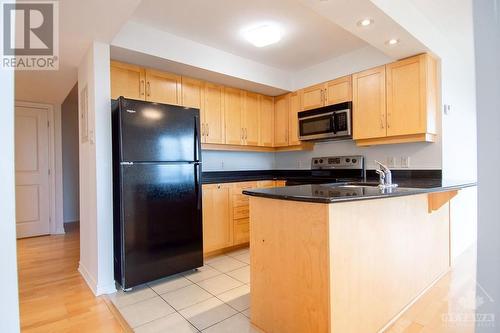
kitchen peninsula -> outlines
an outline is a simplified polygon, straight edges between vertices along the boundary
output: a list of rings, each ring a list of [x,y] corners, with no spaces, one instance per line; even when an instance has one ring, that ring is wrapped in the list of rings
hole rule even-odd
[[[378,332],[386,327],[450,268],[450,220],[449,201],[459,189],[473,184],[443,182],[437,187],[380,189],[375,185],[365,183],[305,185],[249,190],[242,192],[250,197],[251,309],[251,322],[267,333],[280,332]]]

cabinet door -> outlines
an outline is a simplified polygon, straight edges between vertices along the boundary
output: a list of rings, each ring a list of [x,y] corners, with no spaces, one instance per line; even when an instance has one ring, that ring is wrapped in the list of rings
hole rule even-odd
[[[186,77],[182,77],[181,80],[182,84],[181,85],[181,105],[187,107],[193,108],[202,109],[203,101],[203,82],[198,80]]]
[[[298,113],[300,110],[300,97],[298,93],[290,93],[290,103],[289,124],[288,145],[292,146],[293,145],[299,145],[300,143],[299,137],[298,118]]]
[[[274,98],[270,96],[260,96],[260,114],[259,121],[260,133],[259,146],[272,147],[274,139]]]
[[[318,108],[324,106],[324,94],[325,84],[319,84],[314,86],[308,87],[301,90],[302,98],[301,109],[306,110]]]
[[[209,185],[203,185],[203,243],[204,253],[224,248],[233,245],[233,225],[230,210],[230,185],[226,184],[211,184]]]
[[[181,97],[181,76],[169,73],[152,70],[146,70],[146,100],[149,101],[160,103],[176,105],[180,105]]]
[[[392,136],[425,133],[426,131],[426,84],[425,65],[426,55],[422,55],[399,61],[386,65],[387,85],[387,136]]]
[[[242,91],[238,89],[225,87],[224,89],[225,103],[225,143],[232,145],[239,145],[243,144],[243,137],[242,114]]]
[[[382,66],[354,74],[353,79],[353,140],[373,138],[380,138],[386,136],[386,98],[385,75],[385,66]]]
[[[331,105],[346,102],[352,100],[352,76],[351,75],[343,77],[327,82],[326,85],[326,105]]]
[[[206,143],[219,144],[225,144],[224,100],[224,87],[210,83],[205,83],[204,96],[204,108],[203,106],[204,122],[205,127],[204,130],[205,134],[204,139]]]
[[[111,98],[115,99],[121,96],[128,98],[140,100],[145,100],[145,70],[140,67],[115,61],[111,61],[110,71],[111,87]]]
[[[282,95],[275,98],[275,114],[274,146],[277,147],[288,146],[288,135],[289,109],[289,94],[285,94],[287,95]]]
[[[259,143],[259,121],[260,105],[259,101],[260,95],[255,93],[245,92],[244,95],[243,120],[244,138],[244,142],[246,145],[257,146]]]

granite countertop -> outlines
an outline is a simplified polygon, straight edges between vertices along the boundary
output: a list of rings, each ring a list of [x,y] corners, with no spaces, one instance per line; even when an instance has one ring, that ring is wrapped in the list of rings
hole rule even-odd
[[[321,203],[331,203],[361,200],[378,199],[392,197],[412,195],[435,192],[442,192],[464,188],[477,185],[475,182],[434,179],[418,179],[412,178],[400,182],[398,187],[390,189],[380,189],[376,186],[377,182],[362,182],[304,185],[260,189],[244,190],[243,194],[274,199]]]

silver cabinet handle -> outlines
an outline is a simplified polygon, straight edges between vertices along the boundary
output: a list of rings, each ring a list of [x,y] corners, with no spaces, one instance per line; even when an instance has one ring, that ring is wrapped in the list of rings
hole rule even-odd
[[[206,135],[208,138],[209,134],[209,124],[207,123],[205,124],[206,128]]]
[[[149,80],[147,83],[147,90],[146,92],[147,96],[151,96],[151,86]]]
[[[206,130],[205,124],[203,123],[202,122],[201,128],[202,132],[201,135],[204,136],[205,136]]]
[[[144,93],[145,88],[145,84],[144,80],[140,80],[140,95],[143,96],[145,92]]]

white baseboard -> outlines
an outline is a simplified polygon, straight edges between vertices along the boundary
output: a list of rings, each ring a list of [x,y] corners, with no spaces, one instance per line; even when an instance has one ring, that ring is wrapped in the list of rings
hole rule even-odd
[[[108,281],[107,283],[99,284],[96,281],[85,267],[80,261],[78,270],[84,279],[87,284],[94,294],[95,296],[99,296],[105,294],[109,294],[113,293],[117,291],[114,281]]]

